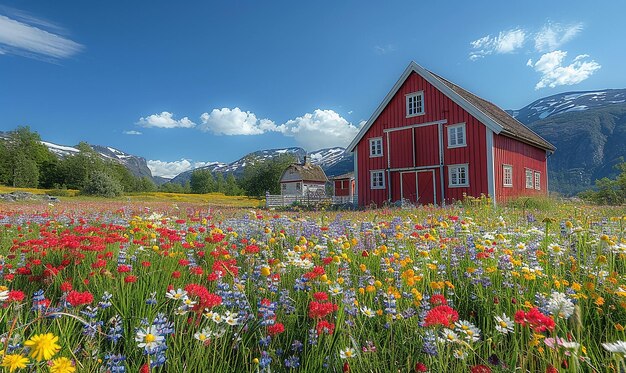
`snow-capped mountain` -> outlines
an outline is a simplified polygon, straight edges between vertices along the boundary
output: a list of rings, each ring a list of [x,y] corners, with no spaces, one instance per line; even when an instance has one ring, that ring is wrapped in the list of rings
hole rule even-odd
[[[626,102],[626,89],[608,89],[592,91],[572,92],[562,93],[542,98],[518,110],[507,110],[510,114],[522,123],[527,124],[556,115],[569,112],[579,112],[599,107],[603,107],[616,104],[622,104]]]
[[[227,164],[213,165],[205,166],[191,170],[186,171],[173,178],[171,182],[183,184],[191,178],[191,174],[196,170],[202,170],[207,169],[213,172],[228,173],[232,173],[236,176],[241,176],[246,166],[259,162],[261,162],[286,154],[290,154],[302,161],[305,155],[310,158],[311,163],[316,164],[321,166],[327,174],[327,176],[331,176],[350,171],[351,169],[346,170],[346,164],[351,168],[353,165],[352,154],[346,154],[344,148],[339,147],[322,149],[307,154],[304,149],[297,147],[290,147],[290,148],[262,150],[250,153],[234,162]]]

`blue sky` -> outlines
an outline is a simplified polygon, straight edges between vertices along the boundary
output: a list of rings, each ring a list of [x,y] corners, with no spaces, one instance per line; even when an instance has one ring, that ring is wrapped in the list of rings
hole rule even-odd
[[[437,73],[504,108],[518,109],[543,96],[569,91],[626,87],[626,73],[624,69],[626,30],[622,25],[626,2],[595,2],[591,12],[588,1],[463,2],[381,1],[232,1],[104,1],[4,1],[0,8],[0,131],[27,124],[47,141],[71,146],[81,141],[109,146],[147,158],[157,174],[170,175],[206,161],[231,162],[253,150],[301,145],[308,150],[347,145],[362,122],[368,118],[411,60]]]

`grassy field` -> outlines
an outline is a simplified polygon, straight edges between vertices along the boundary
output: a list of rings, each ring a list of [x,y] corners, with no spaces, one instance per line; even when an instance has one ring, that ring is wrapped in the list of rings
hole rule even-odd
[[[626,210],[544,200],[522,200],[498,209],[481,200],[444,208],[429,207],[327,212],[281,212],[235,207],[217,207],[207,202],[172,202],[154,194],[154,200],[84,200],[69,198],[57,204],[0,204],[0,366],[7,371],[62,372],[348,372],[619,372],[626,368]]]
[[[66,201],[119,201],[142,202],[166,202],[181,203],[204,204],[215,206],[250,208],[260,207],[264,204],[263,200],[241,196],[227,196],[222,193],[194,194],[151,192],[129,194],[115,198],[107,199],[97,197],[85,196],[79,195],[77,190],[63,190],[62,193],[58,198]],[[59,195],[59,190],[52,190],[29,188],[19,188],[0,186],[0,193],[8,193],[16,191],[26,192],[36,194],[42,194]]]

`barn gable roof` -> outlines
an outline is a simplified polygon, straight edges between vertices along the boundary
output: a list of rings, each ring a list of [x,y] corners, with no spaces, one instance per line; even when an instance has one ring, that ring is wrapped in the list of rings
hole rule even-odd
[[[473,94],[453,83],[429,71],[412,61],[387,95],[347,148],[347,151],[352,152],[360,141],[404,83],[413,71],[421,76],[453,101],[481,122],[495,133],[511,137],[549,151],[557,149],[551,144],[500,108],[496,105]]]
[[[292,170],[296,172],[300,175],[302,181],[311,181],[323,183],[327,182],[328,180],[324,172],[320,166],[309,163],[302,164],[294,163],[289,166],[283,173],[281,177],[281,183],[284,176],[287,171]]]

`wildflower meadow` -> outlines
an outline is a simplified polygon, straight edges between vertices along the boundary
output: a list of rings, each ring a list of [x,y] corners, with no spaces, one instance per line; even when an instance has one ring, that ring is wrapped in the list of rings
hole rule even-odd
[[[563,204],[548,210],[493,206],[485,204],[358,211],[285,212],[211,207],[191,204],[86,201],[54,205],[26,204],[0,204],[0,368],[8,372],[397,372],[626,372],[626,210]]]

